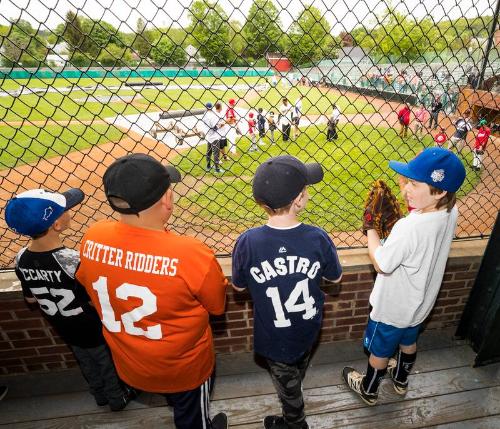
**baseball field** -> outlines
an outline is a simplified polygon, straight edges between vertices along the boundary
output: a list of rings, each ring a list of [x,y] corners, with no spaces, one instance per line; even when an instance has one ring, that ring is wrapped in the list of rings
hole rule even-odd
[[[46,187],[57,190],[66,186],[82,186],[89,195],[88,208],[75,228],[74,241],[84,230],[89,222],[111,215],[101,191],[103,169],[115,158],[128,152],[148,152],[179,167],[185,177],[182,185],[176,185],[178,206],[175,212],[175,229],[195,235],[212,246],[220,253],[230,253],[232,242],[240,231],[263,222],[264,212],[253,202],[251,190],[252,176],[259,163],[271,156],[291,154],[306,162],[321,162],[325,171],[325,180],[310,189],[311,200],[302,216],[304,221],[316,224],[341,237],[341,245],[362,245],[359,233],[361,210],[367,189],[373,180],[383,178],[397,191],[396,176],[386,167],[390,159],[408,160],[433,141],[430,134],[421,140],[397,136],[395,112],[400,105],[325,88],[283,85],[271,88],[266,78],[245,78],[153,79],[163,87],[145,86],[130,87],[124,83],[141,83],[143,79],[130,79],[125,82],[115,78],[97,79],[62,79],[18,81],[5,80],[0,83],[0,173],[4,184],[1,198],[4,202],[14,194],[30,187]],[[122,119],[127,117],[131,123],[144,115],[156,121],[160,112],[202,108],[206,102],[236,98],[238,110],[246,112],[262,107],[265,111],[278,110],[282,97],[286,96],[293,104],[300,94],[304,95],[302,111],[304,115],[299,136],[295,141],[283,142],[280,130],[276,131],[277,142],[273,146],[267,136],[257,152],[249,152],[250,141],[246,135],[237,140],[238,154],[223,163],[224,174],[216,176],[205,171],[205,141],[177,147],[165,143],[163,134],[157,142],[152,137],[149,129],[124,127]],[[333,142],[326,142],[326,115],[331,113],[334,102],[343,114],[339,126],[339,138]],[[466,151],[463,161],[467,167],[467,180],[458,197],[466,196],[480,181],[480,175],[470,170],[472,155]],[[6,248],[13,237],[6,231],[2,216],[1,234]],[[54,165],[64,170],[63,178],[56,170]]]

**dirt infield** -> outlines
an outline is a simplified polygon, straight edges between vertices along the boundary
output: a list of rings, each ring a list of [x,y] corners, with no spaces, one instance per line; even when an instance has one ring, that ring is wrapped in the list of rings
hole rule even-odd
[[[69,247],[76,248],[89,223],[111,216],[112,212],[105,200],[102,188],[102,175],[113,160],[130,152],[153,154],[157,159],[164,160],[179,153],[162,143],[147,137],[139,135],[129,130],[123,130],[128,136],[119,141],[106,143],[63,156],[40,160],[34,163],[0,171],[1,188],[0,193],[0,268],[12,268],[15,255],[27,241],[7,229],[4,218],[4,209],[6,201],[14,194],[32,188],[43,187],[54,191],[64,190],[68,187],[80,187],[89,197],[74,216],[73,228],[65,237],[65,244]],[[459,202],[460,215],[457,236],[462,237],[477,236],[490,233],[500,206],[499,180],[498,176],[500,157],[499,138],[494,138],[489,144],[485,158],[485,166],[481,176],[482,180],[470,193]],[[210,222],[196,218],[178,208],[174,211],[173,229],[178,232],[196,236],[221,254],[229,254],[238,233],[235,229],[235,225],[218,218]],[[366,99],[379,110],[375,113],[367,114],[360,113],[343,117],[342,121],[357,124],[370,124],[374,126],[397,126],[397,111],[401,104],[375,99]],[[338,247],[351,247],[365,244],[364,237],[358,230],[348,232],[331,232],[332,238]],[[187,177],[183,184],[176,185],[175,192],[182,196],[198,185],[198,178]],[[453,127],[449,118],[443,118],[442,123],[447,129],[448,136],[452,134]],[[356,98],[359,94],[341,93],[346,96]],[[203,184],[209,183],[209,178],[203,178]],[[42,121],[44,126],[48,121]]]

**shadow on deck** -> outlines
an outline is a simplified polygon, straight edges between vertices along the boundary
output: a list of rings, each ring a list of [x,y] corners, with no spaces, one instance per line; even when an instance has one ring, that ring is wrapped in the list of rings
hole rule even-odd
[[[304,391],[309,425],[311,429],[354,428],[426,428],[453,429],[478,428],[491,429],[500,427],[500,363],[478,368],[471,367],[475,354],[467,344],[453,340],[453,330],[426,331],[420,338],[418,357],[410,382],[409,392],[404,399],[396,395],[388,381],[384,380],[380,388],[379,406],[367,407],[347,389],[340,376],[343,367],[348,364],[364,372],[367,360],[362,351],[360,342],[345,342],[320,345],[313,358],[305,379]],[[174,428],[171,409],[167,407],[162,396],[143,393],[122,412],[112,413],[105,407],[96,406],[80,373],[76,369],[57,372],[0,377],[0,384],[9,385],[9,394],[0,404],[0,428],[24,429],[29,428],[45,429],[88,428],[126,429],[139,428]],[[252,354],[218,355],[218,375],[211,404],[211,416],[222,410],[228,414],[230,427],[255,429],[263,427],[262,420],[265,415],[280,413],[280,406],[268,373],[255,363]]]

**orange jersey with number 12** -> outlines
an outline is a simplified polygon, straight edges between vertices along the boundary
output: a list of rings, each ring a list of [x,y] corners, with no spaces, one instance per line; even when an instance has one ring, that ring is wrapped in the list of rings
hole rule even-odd
[[[177,235],[168,231],[155,231],[130,226],[120,222],[106,220],[94,224],[84,236],[80,251],[81,263],[76,275],[77,280],[85,287],[103,322],[103,332],[112,353],[118,375],[129,385],[145,391],[169,393],[194,389],[203,383],[212,373],[215,361],[212,334],[209,322],[209,314],[221,314],[224,310],[227,281],[212,251],[206,246],[194,238]]]

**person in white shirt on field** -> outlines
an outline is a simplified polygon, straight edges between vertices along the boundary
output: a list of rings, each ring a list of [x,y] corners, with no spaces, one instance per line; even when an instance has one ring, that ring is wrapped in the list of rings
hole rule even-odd
[[[279,111],[279,115],[278,122],[280,122],[282,129],[283,141],[287,142],[290,138],[291,124],[292,111],[294,108],[289,102],[285,96],[282,100],[282,104]]]

